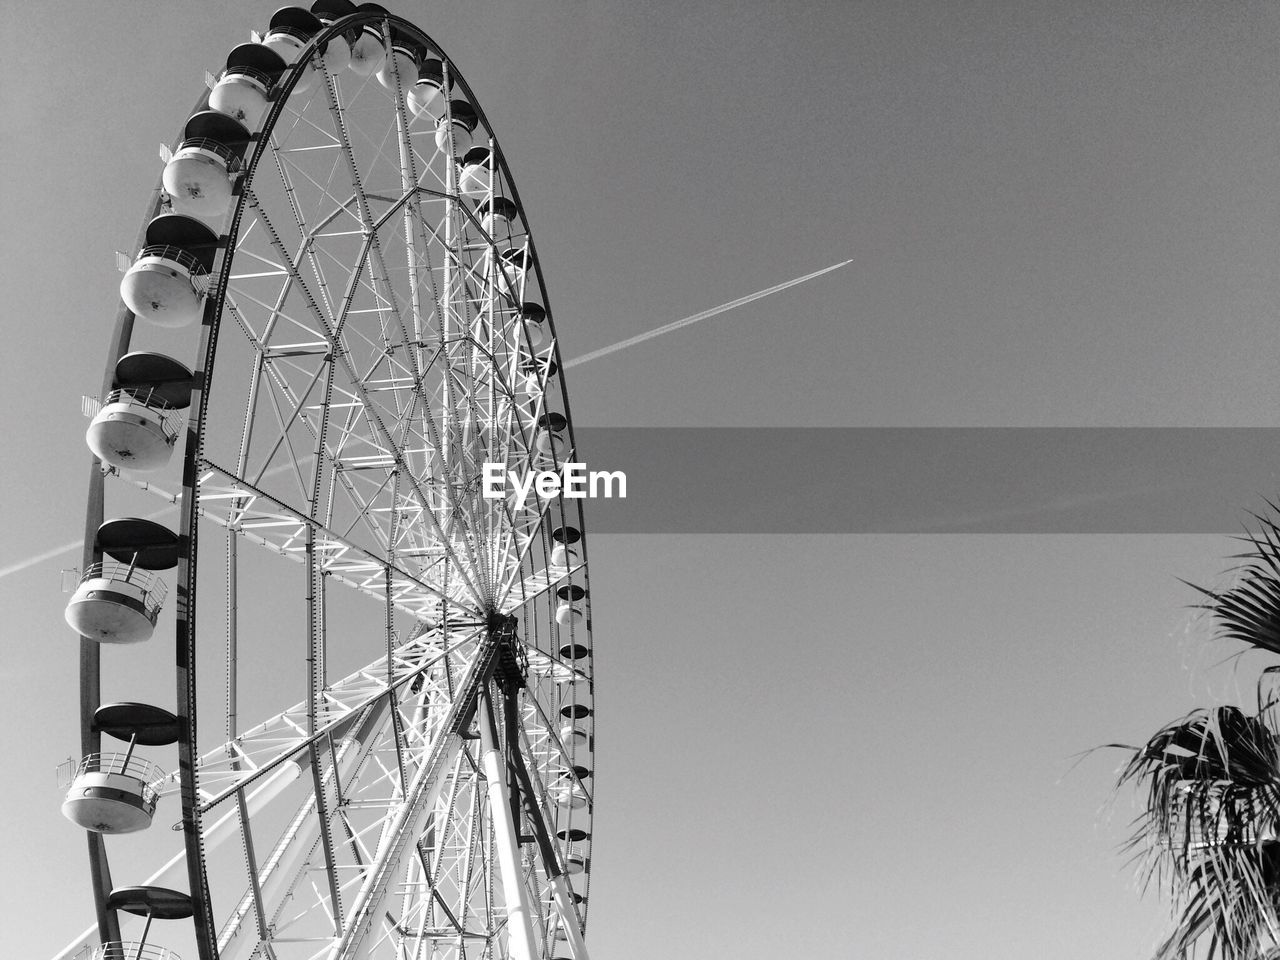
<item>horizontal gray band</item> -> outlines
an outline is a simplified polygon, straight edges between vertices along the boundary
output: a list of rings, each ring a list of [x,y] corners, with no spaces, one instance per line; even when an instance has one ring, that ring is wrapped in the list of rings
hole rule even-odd
[[[1261,428],[575,428],[579,459],[591,470],[625,472],[627,499],[584,499],[587,533],[1239,533],[1247,510],[1259,511],[1280,494],[1280,430]]]

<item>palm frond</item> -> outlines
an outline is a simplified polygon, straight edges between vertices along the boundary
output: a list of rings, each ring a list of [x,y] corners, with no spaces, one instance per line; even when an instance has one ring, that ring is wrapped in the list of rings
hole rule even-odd
[[[1119,776],[1118,787],[1135,786],[1145,791],[1145,808],[1127,845],[1141,859],[1144,886],[1154,882],[1171,896],[1177,918],[1175,930],[1156,952],[1156,960],[1181,960],[1195,944],[1208,938],[1209,956],[1230,960],[1257,960],[1262,946],[1280,939],[1276,905],[1280,904],[1280,755],[1275,734],[1263,714],[1249,715],[1233,705],[1194,711],[1158,731],[1143,747],[1138,748]]]
[[[1239,849],[1234,856],[1209,858],[1188,876],[1175,930],[1157,949],[1153,960],[1183,960],[1208,935],[1207,957],[1219,956],[1225,960],[1257,960],[1269,951],[1266,946],[1280,939],[1275,903],[1280,891],[1280,843],[1269,841]]]
[[[1267,515],[1250,513],[1256,524],[1256,531],[1247,530],[1240,539],[1249,545],[1247,550],[1231,558],[1241,562],[1232,570],[1236,575],[1236,584],[1227,590],[1216,591],[1188,583],[1209,599],[1197,606],[1210,612],[1216,628],[1215,638],[1239,640],[1255,648],[1280,654],[1280,522]],[[1266,500],[1273,513],[1280,514],[1280,508]]]

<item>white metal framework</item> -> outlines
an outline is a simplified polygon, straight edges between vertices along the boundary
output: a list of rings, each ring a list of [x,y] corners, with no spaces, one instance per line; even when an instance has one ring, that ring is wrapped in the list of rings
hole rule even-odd
[[[317,32],[280,27],[300,51],[284,72],[267,76],[268,103],[239,162],[227,166],[232,201],[217,217],[197,182],[191,209],[161,192],[151,215],[196,215],[218,235],[199,322],[174,332],[122,307],[102,395],[110,394],[116,361],[127,352],[160,347],[194,370],[188,418],[167,471],[146,477],[94,459],[85,562],[102,562],[93,531],[141,488],[177,503],[181,519],[171,605],[150,641],[118,653],[153,658],[172,637],[177,667],[178,745],[149,754],[177,772],[160,789],[180,799],[185,850],[145,882],[190,889],[190,935],[157,926],[156,941],[207,960],[587,958],[583,941],[590,871],[594,733],[590,601],[579,501],[485,499],[480,481],[485,462],[522,475],[577,458],[549,305],[527,220],[499,146],[470,89],[434,41],[408,22],[375,8],[316,4],[325,22]],[[140,883],[124,845],[90,832],[91,874],[98,906],[97,939],[132,957],[139,937],[111,904],[112,881]],[[82,754],[102,753],[94,713],[107,698],[144,698],[146,690],[103,690],[98,641],[82,639]],[[160,824],[178,820],[176,800],[161,798]],[[339,44],[357,52],[343,69]]]

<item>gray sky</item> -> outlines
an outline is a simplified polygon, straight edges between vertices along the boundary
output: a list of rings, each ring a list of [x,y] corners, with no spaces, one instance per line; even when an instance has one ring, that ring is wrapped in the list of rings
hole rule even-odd
[[[420,23],[458,62],[498,133],[528,213],[568,357],[852,256],[854,264],[789,292],[569,371],[566,378],[576,423],[595,426],[1271,426],[1280,385],[1272,306],[1278,302],[1280,9],[1265,3],[622,2],[389,4]],[[1158,906],[1138,899],[1116,848],[1131,811],[1100,814],[1118,757],[1094,756],[1067,773],[1077,752],[1108,740],[1137,740],[1207,697],[1236,697],[1230,670],[1204,671],[1231,651],[1200,649],[1181,606],[1195,599],[1174,577],[1211,582],[1233,544],[1211,536],[612,536],[591,538],[598,681],[598,795],[589,940],[598,959],[803,956],[1125,958],[1143,956],[1156,941]],[[3,4],[17,35],[0,67],[0,200],[8,454],[0,468],[1,569],[79,537],[88,460],[77,397],[97,390],[119,282],[113,252],[131,245],[160,161],[204,79],[274,8],[253,1]],[[58,570],[77,561],[71,554],[0,579],[9,751],[0,901],[14,955],[50,956],[91,919],[82,836],[60,816],[52,767],[76,749],[76,645],[63,623]]]

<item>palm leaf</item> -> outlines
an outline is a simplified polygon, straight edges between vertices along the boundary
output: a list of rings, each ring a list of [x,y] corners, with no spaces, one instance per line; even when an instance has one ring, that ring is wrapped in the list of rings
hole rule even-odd
[[[1154,960],[1182,960],[1197,944],[1208,942],[1208,957],[1226,960],[1257,960],[1263,945],[1275,942],[1280,931],[1276,908],[1280,900],[1280,759],[1275,732],[1267,722],[1272,712],[1261,710],[1254,717],[1230,705],[1193,712],[1159,730],[1143,747],[1138,748],[1120,774],[1118,786],[1135,786],[1145,791],[1146,804],[1127,846],[1141,859],[1143,884],[1164,887],[1173,900],[1176,918],[1175,931],[1160,945]]]
[[[1232,558],[1241,562],[1232,570],[1236,575],[1236,584],[1225,591],[1215,591],[1193,584],[1188,584],[1207,597],[1208,601],[1196,605],[1210,612],[1215,623],[1217,638],[1239,640],[1255,648],[1280,654],[1280,523],[1265,514],[1250,514],[1257,524],[1256,531],[1247,531],[1240,539],[1248,544],[1248,549]],[[1268,507],[1275,513],[1280,513],[1280,508],[1267,500]]]

